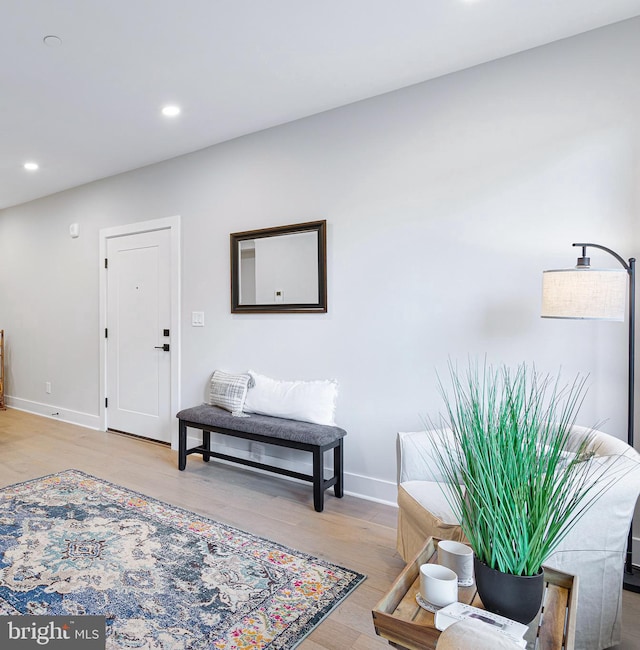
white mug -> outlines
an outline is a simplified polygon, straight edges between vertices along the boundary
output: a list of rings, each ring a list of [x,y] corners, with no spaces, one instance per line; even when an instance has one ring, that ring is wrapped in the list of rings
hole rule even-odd
[[[473,558],[473,550],[468,546],[459,542],[448,540],[443,540],[438,543],[438,560],[439,564],[452,570],[457,574],[459,586],[471,586],[474,581]]]
[[[457,601],[458,599],[458,577],[453,571],[443,566],[436,564],[424,564],[420,566],[420,594],[423,599],[429,603],[437,607],[443,607]]]

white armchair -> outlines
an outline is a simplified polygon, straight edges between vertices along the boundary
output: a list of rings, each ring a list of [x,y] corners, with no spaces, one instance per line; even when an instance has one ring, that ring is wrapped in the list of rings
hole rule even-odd
[[[623,456],[613,463],[616,472],[620,472],[621,478],[611,486],[575,525],[557,549],[544,564],[579,577],[576,647],[582,650],[601,650],[620,643],[623,568],[629,528],[640,489],[640,455],[624,442],[603,432],[595,431],[593,445],[595,455],[590,461],[599,472],[614,457]],[[434,437],[423,431],[397,434],[398,483],[398,515],[397,550],[407,563],[415,556],[428,536],[465,541],[457,521],[438,483],[444,480],[433,458]],[[583,436],[588,430],[581,427],[573,427],[570,443]]]

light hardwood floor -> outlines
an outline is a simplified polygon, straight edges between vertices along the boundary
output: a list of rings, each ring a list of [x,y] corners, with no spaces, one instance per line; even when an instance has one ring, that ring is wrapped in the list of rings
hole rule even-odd
[[[316,513],[313,508],[311,486],[214,462],[205,464],[198,455],[189,457],[185,472],[177,471],[177,454],[166,446],[110,432],[99,432],[10,409],[0,412],[0,487],[67,469],[74,468],[303,551],[367,574],[367,580],[300,645],[301,650],[369,650],[390,647],[373,630],[371,610],[389,587],[404,565],[395,550],[396,509],[346,495],[343,499],[336,499],[331,490],[326,493],[324,513]],[[640,646],[640,594],[624,593],[623,622],[623,641],[615,650],[637,650]]]

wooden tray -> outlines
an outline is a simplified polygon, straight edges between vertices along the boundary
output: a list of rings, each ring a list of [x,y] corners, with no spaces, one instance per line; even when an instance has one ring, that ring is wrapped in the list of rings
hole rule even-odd
[[[377,634],[388,640],[391,645],[410,650],[435,650],[440,633],[435,627],[433,614],[418,606],[415,596],[419,589],[419,568],[421,564],[436,562],[437,539],[429,538],[424,547],[412,562],[408,564],[398,577],[387,594],[383,597],[372,612],[374,625]],[[577,597],[577,577],[551,569],[545,568],[545,593],[541,612],[529,626],[526,636],[528,649],[535,647],[539,650],[574,650],[575,624]],[[459,588],[459,601],[482,608],[475,586]]]

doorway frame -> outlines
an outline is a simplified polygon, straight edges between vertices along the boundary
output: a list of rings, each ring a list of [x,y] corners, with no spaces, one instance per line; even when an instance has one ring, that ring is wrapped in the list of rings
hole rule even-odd
[[[171,331],[170,406],[171,413],[177,413],[180,409],[181,334],[180,330],[181,298],[181,217],[177,215],[147,221],[100,229],[99,234],[99,293],[100,297],[99,330],[100,348],[99,415],[100,429],[106,431],[108,427],[108,410],[105,406],[108,367],[107,362],[107,348],[105,334],[107,323],[107,272],[104,261],[107,256],[107,243],[109,239],[162,230],[170,230],[171,275],[170,279]],[[171,429],[171,448],[177,450],[178,424],[177,418]]]

